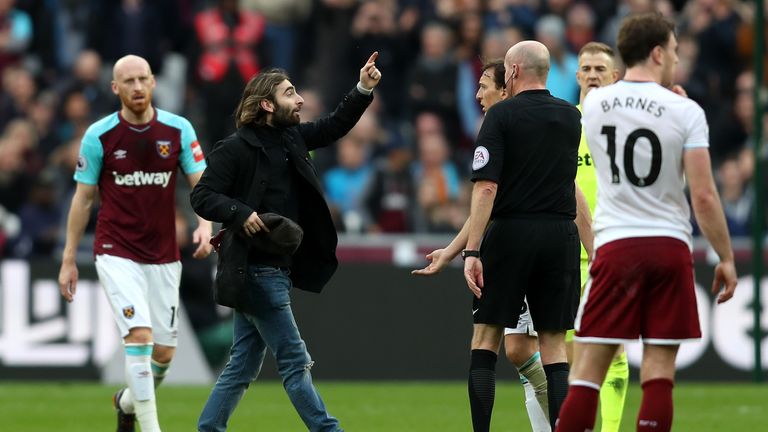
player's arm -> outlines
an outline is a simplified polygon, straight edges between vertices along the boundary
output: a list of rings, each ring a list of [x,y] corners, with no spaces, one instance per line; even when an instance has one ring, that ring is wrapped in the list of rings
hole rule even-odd
[[[722,303],[728,300],[733,296],[737,282],[737,278],[730,238],[719,195],[716,189],[711,169],[711,164],[708,147],[687,149],[684,154],[683,159],[685,173],[690,191],[692,205],[697,223],[719,257],[721,262],[716,266],[712,290],[713,294],[719,293],[723,285],[725,290],[718,296],[717,302]]]
[[[430,275],[438,273],[450,263],[465,247],[467,243],[469,227],[469,219],[467,219],[461,230],[445,248],[436,249],[425,256],[430,262],[425,268],[411,271],[413,275]]]
[[[58,279],[59,283],[60,292],[67,302],[72,302],[75,294],[78,277],[78,270],[76,264],[76,258],[78,246],[88,223],[91,211],[97,192],[97,186],[78,182],[76,188],[71,204],[67,220],[66,237],[65,245],[62,258],[62,262]]]
[[[577,183],[575,183],[575,193],[577,208],[577,213],[574,222],[576,223],[580,240],[586,251],[588,256],[588,260],[591,261],[593,256],[593,245],[594,235],[592,229],[592,219],[589,207],[585,196],[583,192],[579,187]]]
[[[498,183],[488,180],[477,180],[474,184],[472,194],[468,232],[468,236],[466,244],[466,249],[471,250],[479,250],[483,234],[488,224],[497,192]],[[465,261],[464,275],[470,289],[474,293],[477,298],[481,298],[481,289],[484,284],[482,270],[482,263],[478,258],[472,257],[468,257]]]
[[[198,226],[193,232],[193,243],[197,244],[198,246],[192,256],[197,259],[202,259],[208,256],[212,250],[212,245],[209,243],[212,235],[212,223],[196,214]],[[194,188],[202,176],[203,171],[200,171],[186,175],[191,188]]]

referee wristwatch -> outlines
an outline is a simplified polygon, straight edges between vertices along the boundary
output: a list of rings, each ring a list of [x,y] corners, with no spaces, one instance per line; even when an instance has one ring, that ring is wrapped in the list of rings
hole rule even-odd
[[[475,257],[479,258],[480,256],[480,251],[476,250],[473,250],[465,249],[461,251],[461,256],[464,261],[468,257]]]

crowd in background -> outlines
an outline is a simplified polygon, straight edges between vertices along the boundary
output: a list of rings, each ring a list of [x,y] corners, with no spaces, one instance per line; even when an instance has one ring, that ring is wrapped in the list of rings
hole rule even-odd
[[[755,156],[752,150],[754,76],[752,70],[754,2],[735,0],[261,0],[0,0],[0,257],[54,257],[63,243],[65,218],[75,184],[72,179],[82,135],[88,125],[120,107],[110,88],[112,62],[129,52],[147,58],[157,79],[155,105],[191,119],[205,151],[234,130],[233,112],[246,81],[257,71],[276,66],[287,70],[305,101],[301,114],[305,122],[329,112],[356,83],[360,65],[374,50],[379,52],[377,64],[383,75],[374,103],[356,127],[334,147],[313,153],[340,231],[360,233],[453,233],[466,221],[470,184],[467,180],[473,143],[483,116],[475,97],[482,60],[500,58],[514,42],[534,38],[545,44],[552,55],[548,87],[554,95],[578,104],[577,53],[584,44],[595,39],[613,45],[620,20],[629,13],[658,10],[678,23],[679,57],[676,80],[706,111],[710,126],[711,152],[721,196],[732,236],[750,235],[753,198],[750,190]],[[180,192],[178,207],[188,209],[186,192]]]

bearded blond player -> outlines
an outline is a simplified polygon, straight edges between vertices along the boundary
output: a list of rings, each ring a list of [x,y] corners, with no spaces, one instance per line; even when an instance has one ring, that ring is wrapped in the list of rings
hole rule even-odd
[[[155,81],[147,61],[141,57],[129,55],[118,60],[114,65],[112,91],[121,99],[121,109],[91,125],[82,139],[79,158],[74,178],[77,184],[68,217],[66,240],[59,277],[60,293],[70,303],[76,295],[78,276],[75,256],[98,192],[101,202],[96,227],[94,246],[95,264],[100,282],[111,305],[125,347],[127,387],[117,392],[113,399],[118,419],[117,432],[134,432],[137,419],[143,432],[160,431],[155,400],[155,390],[167,373],[177,343],[179,292],[181,265],[175,230],[175,183],[180,167],[192,187],[198,182],[206,166],[203,153],[191,124],[184,118],[153,107],[152,98]],[[198,217],[199,225],[193,234],[193,241],[199,245],[193,256],[201,260],[210,254],[211,223]]]

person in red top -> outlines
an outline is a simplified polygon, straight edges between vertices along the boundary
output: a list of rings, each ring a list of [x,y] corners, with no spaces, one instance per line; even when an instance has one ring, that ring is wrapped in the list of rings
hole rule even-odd
[[[110,303],[125,344],[127,387],[115,393],[114,403],[118,413],[118,432],[132,432],[137,417],[143,432],[160,431],[155,404],[155,388],[164,378],[174,353],[177,340],[179,293],[181,266],[175,231],[175,194],[176,174],[181,167],[192,187],[198,182],[206,166],[201,148],[191,124],[182,117],[154,108],[151,103],[155,81],[148,63],[141,57],[130,55],[117,60],[114,67],[112,90],[121,100],[121,109],[91,125],[84,135],[74,178],[77,184],[68,217],[66,242],[59,277],[60,293],[69,303],[75,299],[78,277],[76,253],[97,194],[101,199],[96,228],[94,251],[98,276]],[[211,223],[199,217],[199,224],[193,235],[193,241],[199,244],[194,254],[195,258],[206,258],[210,252]]]
[[[215,6],[202,10],[194,16],[194,30],[195,34],[190,63],[194,72],[193,77],[201,94],[205,111],[207,137],[212,142],[228,135],[235,130],[231,126],[233,122],[228,114],[239,99],[243,86],[262,70],[266,21],[263,16],[255,12],[239,7],[237,0],[219,0]]]

